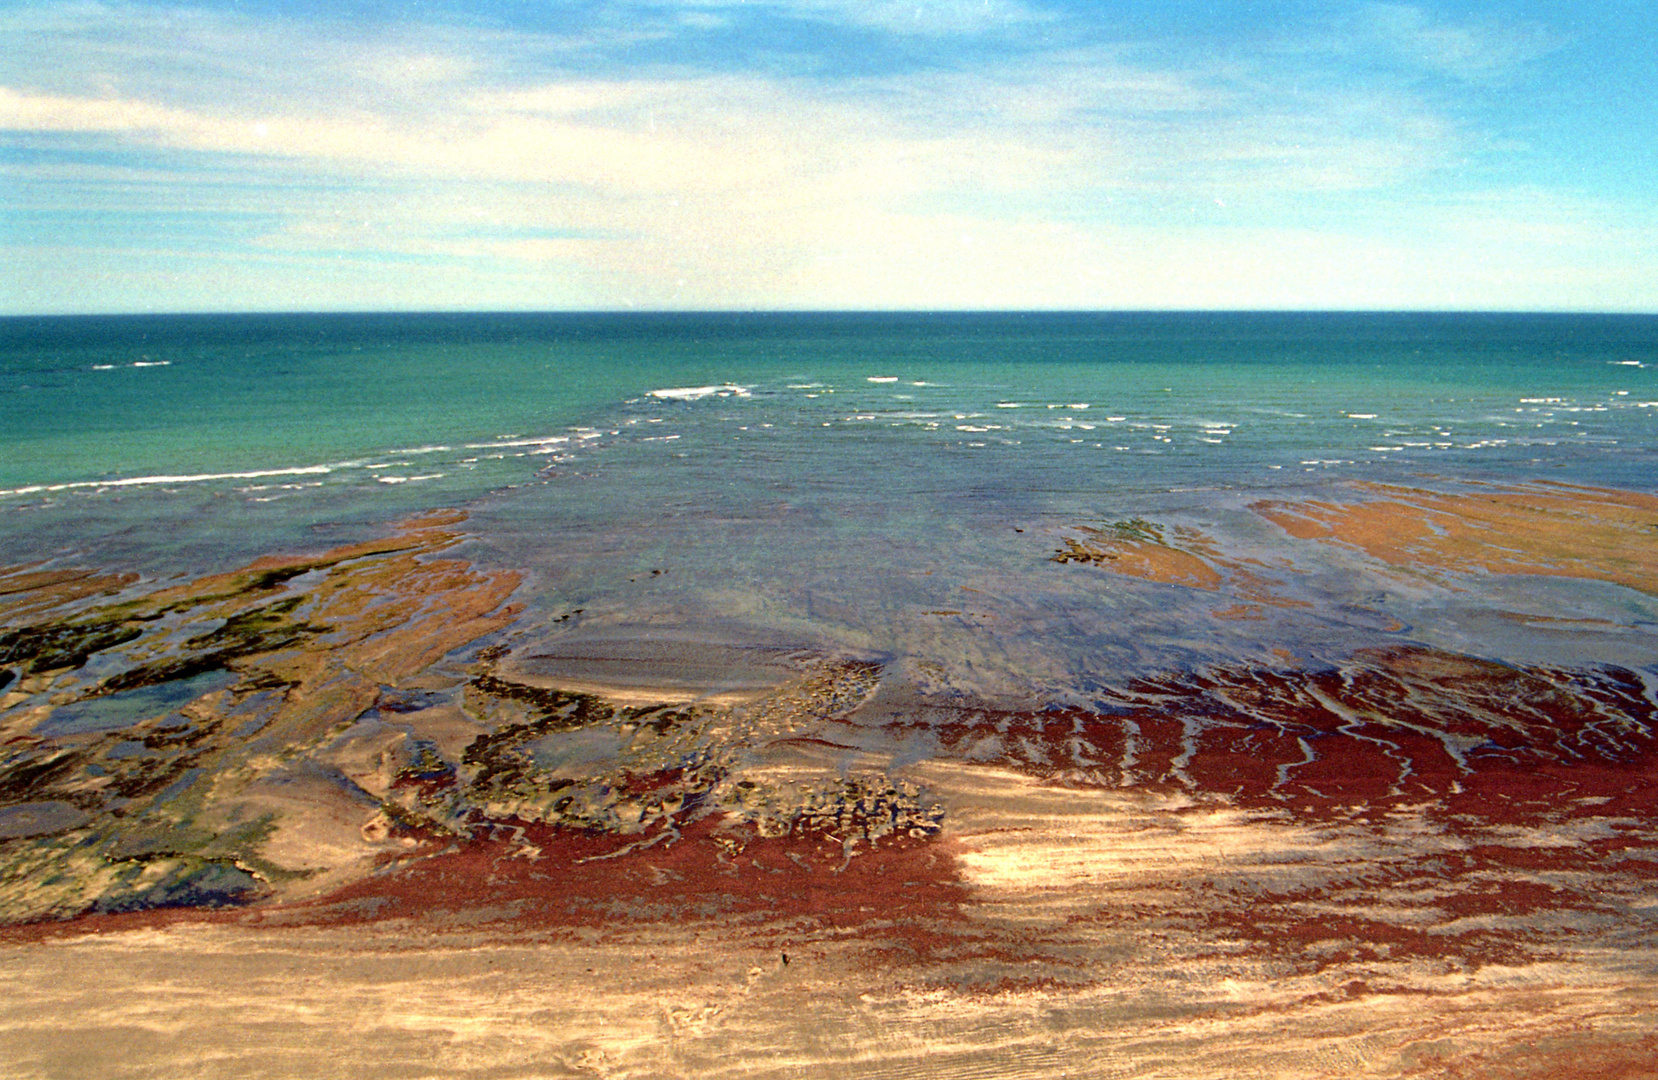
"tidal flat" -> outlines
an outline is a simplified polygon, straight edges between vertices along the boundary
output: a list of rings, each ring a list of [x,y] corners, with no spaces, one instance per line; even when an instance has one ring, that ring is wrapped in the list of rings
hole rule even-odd
[[[1646,1077],[1658,1058],[1658,708],[1650,662],[1658,586],[1658,499],[1639,491],[1565,484],[1425,480],[1418,487],[1355,482],[1306,498],[1253,499],[1226,515],[1027,521],[1006,535],[1046,591],[1015,597],[1009,568],[935,562],[900,618],[919,626],[906,653],[866,637],[681,614],[671,550],[614,587],[665,590],[660,603],[550,603],[546,568],[512,568],[457,510],[411,516],[381,537],[181,580],[105,567],[17,566],[0,573],[0,948],[11,991],[0,1005],[0,1062],[16,1076],[553,1076]],[[995,683],[988,669],[1041,670],[1033,656],[1071,640],[1040,600],[1066,591],[1097,603],[1131,594],[1259,646],[1185,665],[1148,663],[1074,693]]]

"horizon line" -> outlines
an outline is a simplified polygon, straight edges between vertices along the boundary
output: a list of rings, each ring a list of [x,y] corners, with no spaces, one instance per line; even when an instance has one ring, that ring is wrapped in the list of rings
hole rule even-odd
[[[1193,307],[1139,308],[846,308],[733,307],[687,308],[477,308],[406,308],[316,309],[300,308],[140,311],[0,312],[0,322],[41,319],[248,317],[310,316],[315,317],[386,316],[436,317],[441,316],[966,316],[979,315],[1016,316],[1223,315],[1397,315],[1658,317],[1658,309],[1410,308],[1208,308]]]

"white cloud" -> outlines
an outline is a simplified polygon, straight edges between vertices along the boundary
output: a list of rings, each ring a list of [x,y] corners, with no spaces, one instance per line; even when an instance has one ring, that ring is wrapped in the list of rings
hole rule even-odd
[[[588,186],[608,194],[675,191],[755,192],[815,183],[863,186],[879,205],[899,198],[1048,189],[1053,202],[1104,188],[1179,190],[1275,188],[1352,189],[1395,183],[1438,167],[1456,153],[1463,134],[1420,102],[1387,90],[1302,91],[1260,66],[1185,61],[1129,62],[1122,48],[1064,52],[980,66],[973,71],[816,80],[746,74],[698,75],[644,71],[625,78],[578,78],[521,60],[549,47],[538,36],[405,27],[376,40],[352,40],[334,24],[261,23],[241,16],[93,6],[74,22],[1,17],[53,62],[0,69],[0,122],[26,130],[109,134],[130,148],[144,145],[312,162],[321,170]],[[1034,16],[1026,9],[981,1],[920,6],[942,25]],[[866,17],[916,6],[791,0],[788,10]],[[164,24],[186,47],[167,54],[158,44]]]
[[[102,149],[119,163],[79,167],[71,189],[62,163],[9,165],[7,175],[36,211],[72,213],[102,198],[104,208],[168,206],[260,218],[243,268],[215,255],[210,270],[161,238],[134,265],[169,265],[175,289],[248,287],[249,306],[316,304],[316,279],[334,283],[331,306],[1037,306],[1443,306],[1448,296],[1523,295],[1517,252],[1537,262],[1562,297],[1592,294],[1594,231],[1627,236],[1616,272],[1631,275],[1652,262],[1650,236],[1608,207],[1565,218],[1537,200],[1460,201],[1430,194],[1430,184],[1489,139],[1449,110],[1391,82],[1329,77],[1319,56],[1214,59],[1109,46],[1059,51],[956,70],[827,79],[648,68],[626,75],[578,77],[537,60],[570,46],[563,38],[457,28],[403,27],[372,40],[330,24],[265,23],[243,16],[91,6],[77,19],[0,15],[0,28],[22,32],[40,63],[0,62],[0,125],[44,145]],[[1525,53],[1491,29],[1462,39],[1411,7],[1373,5],[1369,38],[1466,72],[1499,71]],[[125,282],[112,246],[27,254],[43,282]],[[1035,19],[1029,8],[984,3],[941,5],[935,25],[971,32],[981,18]],[[900,6],[794,0],[789,12],[848,20],[897,18]],[[691,12],[721,18],[730,5],[710,1]],[[387,260],[421,272],[386,275]],[[1526,241],[1503,248],[1503,230]]]

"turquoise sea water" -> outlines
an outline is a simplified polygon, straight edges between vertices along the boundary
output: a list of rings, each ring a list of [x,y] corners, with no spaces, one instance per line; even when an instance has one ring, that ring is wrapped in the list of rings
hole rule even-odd
[[[1300,565],[1281,587],[1307,591],[1314,615],[1283,617],[1271,630],[1217,623],[1180,591],[1049,562],[1064,528],[1138,518],[1218,537],[1237,556],[1282,561],[1281,539],[1245,510],[1259,499],[1325,497],[1355,479],[1446,486],[1550,480],[1650,491],[1658,487],[1658,318],[1620,315],[1098,314],[270,315],[0,320],[0,562],[62,561],[167,574],[225,568],[257,555],[381,533],[384,523],[428,506],[470,509],[474,559],[530,570],[529,595],[549,619],[579,609],[589,629],[646,625],[809,639],[892,656],[932,656],[997,686],[1076,689],[1086,671],[1193,660],[1273,645],[1359,644],[1396,621],[1426,639],[1466,645],[1476,603],[1369,577],[1360,565]],[[1547,582],[1537,602],[1620,617],[1638,633],[1611,650],[1640,652],[1653,614],[1629,589]],[[1587,645],[1509,637],[1484,652],[1587,649]]]

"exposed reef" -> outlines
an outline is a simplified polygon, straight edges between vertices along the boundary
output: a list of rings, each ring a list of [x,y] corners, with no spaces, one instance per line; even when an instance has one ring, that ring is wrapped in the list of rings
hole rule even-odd
[[[1059,538],[1064,546],[1053,553],[1051,562],[1087,565],[1131,577],[1213,593],[1228,602],[1213,610],[1216,617],[1228,619],[1263,618],[1269,608],[1307,608],[1309,603],[1286,596],[1278,579],[1288,568],[1269,566],[1257,559],[1226,555],[1211,535],[1191,526],[1167,526],[1137,518],[1100,525],[1078,525]]]
[[[382,695],[421,680],[441,657],[508,624],[514,575],[484,576],[435,554],[456,543],[459,515],[436,514],[411,521],[393,537],[290,560],[268,559],[231,573],[148,590],[132,576],[68,575],[11,575],[0,616],[25,623],[5,633],[7,659],[21,672],[0,698],[0,799],[14,808],[62,804],[77,812],[42,818],[54,824],[5,840],[0,852],[0,916],[10,921],[155,907],[241,904],[340,873],[369,852],[339,841],[347,808],[368,798],[342,773],[317,756]]]
[[[397,864],[513,835],[520,856],[534,862],[559,831],[614,838],[613,848],[677,841],[693,823],[730,851],[756,838],[808,837],[838,863],[892,838],[935,835],[941,813],[913,786],[883,776],[774,766],[764,749],[856,709],[880,680],[879,664],[801,653],[779,686],[732,704],[673,700],[620,706],[597,695],[520,682],[501,669],[513,650],[494,641],[518,619],[515,573],[486,574],[442,553],[462,539],[460,515],[436,514],[410,521],[392,537],[151,590],[128,577],[11,574],[6,615],[30,620],[0,637],[6,663],[18,672],[0,699],[0,918],[10,923],[155,908],[288,903],[326,893]],[[119,583],[120,596],[87,606],[86,583]]]

